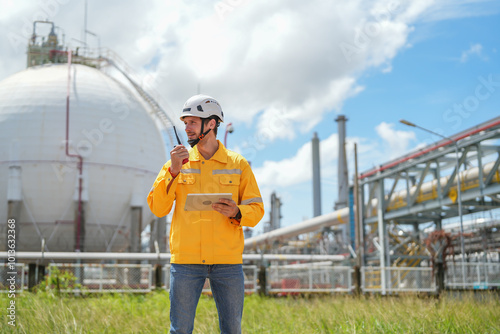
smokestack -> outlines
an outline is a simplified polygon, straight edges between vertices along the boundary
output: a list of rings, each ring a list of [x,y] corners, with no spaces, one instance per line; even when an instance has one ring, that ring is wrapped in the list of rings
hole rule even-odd
[[[319,139],[315,131],[312,141],[312,159],[313,181],[313,217],[321,216],[321,197],[320,174],[320,164],[319,143]]]
[[[339,141],[338,149],[339,147],[338,160],[338,200],[335,204],[334,208],[337,210],[348,206],[348,180],[347,163],[345,146],[345,142],[346,134],[345,125],[347,118],[343,115],[339,115],[335,120],[338,124],[338,131]]]
[[[280,197],[279,199],[274,191],[271,196],[271,219],[270,224],[271,226],[271,230],[273,230],[281,228],[281,222],[280,224],[281,218],[281,202]]]

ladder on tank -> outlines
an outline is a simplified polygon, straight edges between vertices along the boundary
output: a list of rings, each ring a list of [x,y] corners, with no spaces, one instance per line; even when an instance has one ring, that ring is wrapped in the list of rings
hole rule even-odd
[[[168,136],[172,147],[175,144],[174,139],[173,126],[174,124],[163,107],[145,90],[135,81],[129,73],[134,73],[134,71],[115,53],[110,50],[106,50],[106,56],[99,56],[100,60],[104,61],[119,71],[130,83],[142,98],[151,108],[151,113],[159,122],[162,128]]]

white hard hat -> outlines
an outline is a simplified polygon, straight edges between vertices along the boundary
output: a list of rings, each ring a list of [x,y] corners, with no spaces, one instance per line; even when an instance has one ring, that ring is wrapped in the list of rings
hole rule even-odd
[[[220,122],[224,122],[224,117],[222,109],[219,103],[213,98],[209,96],[205,95],[195,95],[190,98],[185,102],[182,113],[179,119],[183,120],[184,117],[191,116],[203,118],[208,118],[212,116],[216,116],[219,118]]]

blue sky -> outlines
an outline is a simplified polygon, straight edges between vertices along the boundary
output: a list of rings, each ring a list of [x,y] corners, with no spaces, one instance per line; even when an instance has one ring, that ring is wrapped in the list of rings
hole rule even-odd
[[[282,225],[290,225],[312,216],[312,183],[310,141],[316,131],[321,141],[322,213],[332,212],[337,195],[337,124],[333,121],[340,113],[347,116],[348,151],[350,176],[353,170],[352,143],[358,143],[359,170],[363,171],[437,139],[416,129],[406,127],[398,122],[401,117],[448,136],[500,115],[500,48],[498,34],[500,30],[500,5],[498,1],[481,0],[337,1],[286,1],[234,0],[185,2],[181,1],[150,1],[146,7],[141,1],[106,1],[88,0],[88,30],[99,34],[101,45],[114,50],[134,69],[146,88],[154,88],[168,105],[175,120],[184,100],[197,93],[198,84],[202,92],[214,96],[221,103],[228,121],[233,123],[236,131],[228,136],[228,147],[242,153],[251,161],[268,210],[271,192],[275,191],[282,200]],[[25,48],[32,18],[47,17],[65,30],[66,40],[74,47],[79,43],[70,38],[82,39],[84,1],[53,0],[49,1],[25,1],[1,0],[0,26],[3,32],[0,37],[0,80],[25,68]],[[93,37],[87,36],[90,47],[98,45]],[[456,104],[466,105],[459,114]],[[224,138],[224,124],[218,137]],[[481,99],[475,98],[480,85]],[[267,213],[257,231],[269,217]],[[483,81],[494,82],[485,88]]]
[[[353,141],[375,148],[374,161],[359,155],[361,172],[425,143],[430,143],[440,138],[407,127],[397,122],[403,118],[444,135],[449,136],[500,115],[500,84],[496,86],[490,97],[460,114],[454,108],[454,104],[463,104],[467,97],[474,96],[476,87],[481,84],[479,77],[486,79],[492,74],[495,83],[500,83],[500,40],[492,33],[500,29],[500,17],[497,10],[490,14],[473,17],[463,17],[440,21],[422,22],[413,26],[414,30],[408,37],[408,46],[399,52],[390,63],[391,71],[387,72],[380,68],[369,69],[360,74],[357,83],[365,89],[354,97],[347,99],[339,113],[348,116],[347,135]],[[340,111],[332,111],[325,116],[322,123],[292,140],[273,143],[260,152],[254,162],[254,166],[261,166],[265,161],[289,159],[295,155],[297,147],[306,146],[316,131],[322,141],[338,130],[333,120]],[[285,225],[312,216],[311,180],[283,188],[277,193],[285,198],[283,208]],[[322,177],[322,213],[332,212],[337,195],[335,174],[329,177]],[[382,123],[386,123],[391,140],[384,140],[376,129]],[[229,143],[238,141],[248,133],[248,127],[241,133],[237,124],[238,131],[229,136]],[[322,165],[322,174],[328,169],[336,173],[336,159],[327,166]],[[394,153],[392,144],[402,139],[409,138],[400,145],[396,145]],[[353,172],[352,151],[349,162],[351,176]],[[498,9],[498,5],[491,8]]]

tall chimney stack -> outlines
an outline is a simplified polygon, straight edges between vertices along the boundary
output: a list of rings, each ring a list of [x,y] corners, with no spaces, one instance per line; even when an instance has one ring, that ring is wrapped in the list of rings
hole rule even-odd
[[[346,134],[345,125],[347,118],[343,115],[339,115],[335,120],[338,124],[338,135],[339,139],[338,150],[339,148],[338,157],[338,199],[333,209],[338,210],[348,206],[348,178],[347,163],[345,145]]]
[[[321,197],[320,172],[320,168],[319,139],[315,131],[312,141],[312,150],[313,188],[313,210],[314,208],[313,216],[316,217],[321,215]]]

